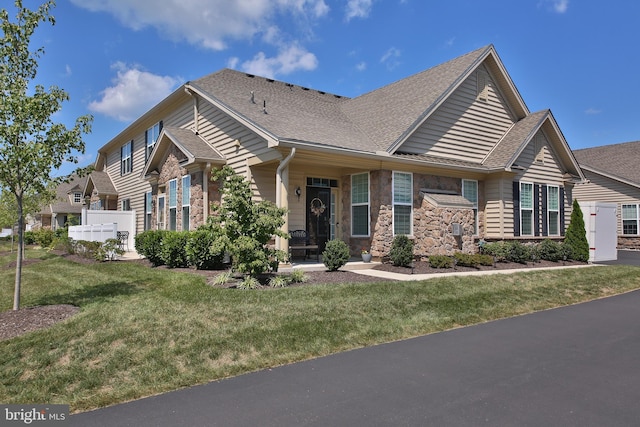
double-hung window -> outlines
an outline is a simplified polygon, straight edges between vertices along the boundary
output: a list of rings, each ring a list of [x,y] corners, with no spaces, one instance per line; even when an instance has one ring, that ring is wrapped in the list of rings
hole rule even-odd
[[[467,200],[473,204],[474,220],[474,235],[478,235],[478,226],[479,222],[478,217],[478,181],[474,180],[462,180],[462,196]]]
[[[152,192],[147,192],[145,195],[145,209],[144,226],[144,230],[150,230],[151,228],[152,212]]]
[[[548,229],[548,236],[556,236],[560,235],[560,215],[559,186],[547,186],[547,201]]]
[[[190,197],[191,177],[190,175],[186,175],[182,177],[182,230],[189,230],[190,222]]]
[[[639,235],[639,210],[637,204],[622,204],[622,233],[625,235]]]
[[[369,236],[369,204],[370,200],[369,195],[369,172],[357,174],[351,176],[351,198],[352,236]]]
[[[73,195],[73,203],[75,203],[77,204],[82,202],[82,193],[78,192],[74,192]]]
[[[412,235],[412,201],[413,177],[411,173],[397,172],[393,172],[393,227],[394,235],[398,235],[402,234],[407,235]]]
[[[145,135],[146,150],[145,153],[145,160],[148,160],[157,140],[160,133],[162,129],[162,120],[152,126],[146,130]]]
[[[129,211],[131,210],[130,203],[130,199],[125,199],[121,200],[121,210],[124,211]]]
[[[521,235],[526,236],[533,236],[533,219],[534,198],[533,183],[520,182],[520,225]]]
[[[132,165],[133,145],[133,141],[130,142],[122,146],[121,147],[121,176],[132,172],[133,168]]]
[[[176,230],[177,212],[177,181],[178,180],[174,179],[169,182],[169,198],[168,202],[169,214],[169,230]]]

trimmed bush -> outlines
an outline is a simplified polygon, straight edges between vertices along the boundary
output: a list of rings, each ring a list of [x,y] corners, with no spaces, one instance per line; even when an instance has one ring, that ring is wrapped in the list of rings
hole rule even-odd
[[[445,255],[432,255],[428,257],[429,265],[433,268],[452,268],[454,263],[453,258]]]
[[[507,261],[519,263],[524,264],[531,260],[531,251],[529,247],[518,241],[511,241],[506,243],[506,257]]]
[[[43,227],[36,231],[34,234],[35,243],[42,247],[42,248],[46,248],[50,247],[53,242],[55,235],[54,231],[49,228],[45,228]]]
[[[224,253],[216,251],[213,247],[215,239],[213,230],[198,229],[190,234],[185,250],[188,263],[200,270],[222,269],[223,265]]]
[[[454,259],[457,265],[477,268],[479,264],[478,260],[472,254],[468,254],[459,252],[454,253]]]
[[[561,244],[549,239],[544,239],[541,243],[537,245],[537,253],[542,260],[546,260],[556,262],[563,259],[563,249]]]
[[[190,236],[190,232],[186,231],[168,231],[163,238],[161,246],[161,257],[165,265],[170,268],[180,268],[187,267],[188,263],[186,250],[186,246]]]
[[[32,245],[36,243],[35,234],[35,232],[33,231],[25,231],[23,234],[24,244],[27,245]]]
[[[324,250],[322,254],[323,258],[323,262],[329,271],[335,271],[337,270],[346,264],[350,257],[349,249],[346,243],[341,240],[335,239],[327,242]]]
[[[413,250],[414,242],[405,235],[398,235],[394,237],[389,255],[389,257],[395,266],[402,266],[406,267],[410,266],[414,259]]]
[[[135,236],[135,248],[138,253],[146,258],[151,262],[153,266],[159,266],[164,264],[164,261],[162,257],[162,245],[163,239],[167,232],[166,230],[147,230]]]

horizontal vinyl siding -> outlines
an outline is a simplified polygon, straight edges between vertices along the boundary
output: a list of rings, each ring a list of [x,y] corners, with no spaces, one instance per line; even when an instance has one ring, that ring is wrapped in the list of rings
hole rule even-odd
[[[106,170],[111,178],[118,193],[118,210],[121,210],[121,200],[130,199],[131,209],[136,211],[136,233],[142,232],[144,228],[144,197],[147,191],[151,191],[151,186],[140,176],[145,166],[145,154],[146,148],[145,131],[143,130],[134,136],[133,159],[133,169],[132,173],[120,176],[120,145],[107,155]],[[188,101],[178,105],[172,110],[167,112],[165,116],[160,116],[148,122],[147,128],[162,120],[164,126],[187,127],[193,123],[193,111],[192,102]],[[131,140],[122,140],[122,145]]]
[[[489,92],[489,97],[487,101],[477,100],[477,73],[473,73],[429,118],[426,122],[416,130],[400,148],[399,151],[417,154],[427,154],[462,160],[480,162],[503,136],[514,122],[507,105],[499,92],[495,89],[497,85],[492,82]]]
[[[526,171],[518,177],[518,180],[564,186],[563,169],[549,145],[544,133],[540,131],[532,140],[519,156],[515,163],[520,166],[526,168]],[[543,162],[536,161],[537,154],[535,139],[540,136],[544,138],[543,155]]]
[[[574,198],[579,201],[591,201],[613,203],[617,203],[618,210],[616,210],[617,222],[617,234],[622,235],[621,204],[633,204],[640,203],[640,189],[625,184],[588,171],[584,171],[585,176],[590,182],[585,184],[579,184],[574,187]]]

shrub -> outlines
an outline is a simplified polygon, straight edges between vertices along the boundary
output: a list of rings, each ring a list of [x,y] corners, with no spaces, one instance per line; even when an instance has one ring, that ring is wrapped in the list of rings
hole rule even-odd
[[[163,239],[167,232],[164,230],[147,230],[135,236],[135,248],[138,253],[145,257],[151,262],[153,266],[159,266],[164,264],[161,251]]]
[[[220,269],[223,266],[224,252],[219,252],[214,250],[213,246],[215,239],[214,230],[199,229],[191,233],[185,248],[188,263],[200,270]]]
[[[97,261],[103,261],[107,260],[111,261],[116,259],[116,255],[120,255],[124,254],[124,250],[120,249],[120,243],[118,239],[113,238],[107,239],[104,243],[100,243],[95,249],[93,256]]]
[[[76,242],[76,253],[80,256],[86,258],[96,258],[96,253],[102,246],[101,242],[80,240]]]
[[[169,231],[163,236],[161,247],[161,258],[165,265],[170,268],[179,268],[188,266],[186,246],[190,236],[190,232],[186,231]]]
[[[476,254],[473,256],[477,259],[477,264],[485,266],[493,266],[494,264],[494,260],[493,256],[486,254]]]
[[[537,247],[537,253],[542,260],[546,260],[556,262],[563,259],[563,255],[562,245],[559,243],[549,239],[544,239]]]
[[[456,263],[456,265],[463,266],[473,267],[477,267],[479,264],[478,260],[471,254],[462,253],[457,251],[454,255],[454,259]]]
[[[47,227],[43,227],[35,232],[34,235],[35,243],[44,248],[50,247],[54,239],[55,235],[54,231]]]
[[[569,246],[571,250],[571,259],[579,261],[588,261],[589,257],[589,245],[586,236],[586,230],[582,212],[577,200],[574,199],[572,207],[572,212],[569,226],[568,226],[565,237],[564,244]]]
[[[213,280],[213,285],[216,285],[221,286],[225,284],[231,280],[232,278],[232,274],[231,270],[228,270],[217,275]]]
[[[410,266],[413,261],[414,257],[413,252],[413,241],[409,239],[406,235],[397,235],[393,240],[392,245],[389,256],[393,264],[397,266],[402,266],[406,267]]]
[[[482,248],[482,254],[487,255],[493,257],[498,261],[506,261],[507,257],[507,246],[505,241],[500,241],[494,242],[484,244]]]
[[[350,257],[349,249],[346,243],[341,240],[335,239],[327,242],[324,250],[322,254],[323,258],[323,262],[329,271],[335,271],[337,270],[346,264]]]
[[[27,245],[32,245],[36,243],[35,234],[35,232],[33,231],[27,231],[23,233],[24,244]]]
[[[525,264],[531,259],[531,251],[529,247],[518,241],[510,241],[505,244],[506,259],[507,261]]]
[[[428,261],[431,267],[436,268],[453,268],[453,258],[445,255],[432,255],[428,257]]]
[[[76,242],[72,239],[67,236],[64,237],[56,237],[53,242],[51,246],[52,249],[57,250],[63,251],[68,254],[76,254]]]

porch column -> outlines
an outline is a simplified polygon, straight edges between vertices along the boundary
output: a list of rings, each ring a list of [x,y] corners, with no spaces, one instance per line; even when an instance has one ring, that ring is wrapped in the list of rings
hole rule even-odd
[[[289,215],[288,211],[289,209],[288,196],[289,174],[289,170],[288,165],[292,158],[295,156],[296,148],[294,147],[286,158],[281,161],[276,172],[276,203],[277,207],[286,209],[287,211],[284,215],[284,223],[281,228],[283,232],[288,233]],[[282,250],[288,253],[289,249],[289,243],[288,239],[285,239],[278,236],[276,239],[276,249]]]

